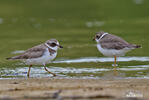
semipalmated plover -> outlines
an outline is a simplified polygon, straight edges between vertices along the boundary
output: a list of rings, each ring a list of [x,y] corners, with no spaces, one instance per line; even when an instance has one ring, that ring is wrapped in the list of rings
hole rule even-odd
[[[33,47],[25,51],[23,54],[9,58],[6,59],[11,60],[21,60],[27,64],[28,66],[29,64],[28,74],[27,72],[27,77],[31,76],[30,75],[30,70],[33,64],[34,65],[43,65],[45,70],[49,73],[53,75],[54,76],[55,76],[57,75],[53,73],[49,71],[48,71],[45,65],[49,63],[56,57],[58,48],[63,48],[56,39],[49,39],[51,40],[47,40],[46,42],[39,45]]]
[[[105,56],[111,56],[115,58],[114,61],[114,66],[117,66],[116,62],[117,56],[124,56],[125,54],[126,53],[131,50],[136,48],[140,48],[141,47],[140,45],[132,44],[131,44],[127,42],[121,38],[117,36],[110,34],[106,32],[97,32],[94,38],[94,41],[95,39],[97,43],[97,47],[100,52]]]

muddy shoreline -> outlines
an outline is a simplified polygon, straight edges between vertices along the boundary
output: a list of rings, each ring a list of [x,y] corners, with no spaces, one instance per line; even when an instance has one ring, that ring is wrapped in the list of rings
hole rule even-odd
[[[47,78],[32,78],[28,79],[4,79],[0,80],[0,100],[18,100],[16,99],[23,100],[45,100],[45,99],[49,100],[53,99],[54,100],[73,99],[77,100],[77,99],[81,100],[85,99],[89,99],[114,100],[124,100],[121,98],[131,97],[148,99],[149,97],[148,92],[149,94],[149,80],[147,79],[135,79],[115,80],[111,80],[91,79],[65,79]],[[137,99],[140,100],[142,99]]]

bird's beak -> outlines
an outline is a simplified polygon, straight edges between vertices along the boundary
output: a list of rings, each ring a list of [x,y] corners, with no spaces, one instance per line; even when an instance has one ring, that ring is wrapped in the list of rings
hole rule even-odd
[[[95,37],[94,36],[93,41],[95,41]]]
[[[59,48],[63,48],[63,46],[59,45],[58,46]]]

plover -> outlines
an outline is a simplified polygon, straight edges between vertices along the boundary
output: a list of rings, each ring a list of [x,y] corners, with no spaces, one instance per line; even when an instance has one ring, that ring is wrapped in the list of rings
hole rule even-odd
[[[114,66],[117,66],[116,61],[118,56],[124,56],[126,52],[127,53],[129,51],[130,51],[136,48],[140,48],[141,47],[140,45],[132,44],[131,44],[127,42],[121,38],[117,36],[110,34],[106,32],[97,32],[94,38],[94,41],[95,39],[97,43],[97,47],[100,52],[105,56],[109,56],[114,57]]]
[[[27,73],[27,77],[31,76],[30,75],[30,70],[33,64],[34,65],[43,65],[45,70],[49,73],[53,75],[54,76],[55,76],[57,75],[47,70],[49,69],[46,68],[46,64],[50,63],[55,57],[56,57],[58,48],[63,48],[56,39],[49,39],[51,40],[47,40],[46,42],[39,45],[33,47],[25,51],[23,54],[16,56],[8,58],[6,59],[11,60],[23,60],[21,61],[25,62],[25,64],[29,65],[29,68]]]

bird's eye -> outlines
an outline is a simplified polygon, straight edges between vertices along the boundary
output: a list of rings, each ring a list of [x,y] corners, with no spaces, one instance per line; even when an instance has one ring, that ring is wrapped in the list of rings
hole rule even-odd
[[[54,47],[56,46],[56,43],[51,43],[51,46]]]
[[[100,36],[96,35],[96,37],[98,40]]]

